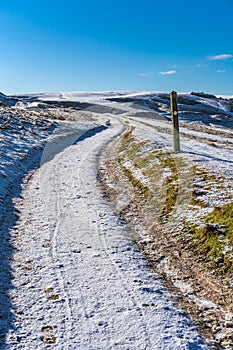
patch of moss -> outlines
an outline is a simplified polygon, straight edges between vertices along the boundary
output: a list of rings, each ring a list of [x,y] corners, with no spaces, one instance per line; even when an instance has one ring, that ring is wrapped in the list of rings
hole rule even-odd
[[[202,208],[206,208],[207,206],[207,204],[199,198],[198,197],[198,196],[194,194],[196,192],[192,191],[192,196],[189,204],[194,206],[198,206]]]
[[[218,269],[222,273],[233,272],[233,203],[230,203],[215,209],[209,214],[205,218],[205,225],[201,227],[197,225],[192,225],[186,222],[186,227],[188,232],[191,237],[191,245],[196,251],[196,252],[202,256],[205,261],[210,261],[213,267]],[[230,249],[226,250],[226,245]]]
[[[178,186],[176,182],[175,184],[172,177],[167,177],[166,179],[166,183],[167,193],[164,207],[162,211],[162,213],[168,216],[172,210],[173,210],[176,203],[178,192]]]
[[[118,147],[118,152],[122,152],[127,149],[127,148],[129,145],[131,140],[133,140],[132,133],[135,128],[134,127],[130,127],[129,129],[124,135],[121,140],[121,144],[119,148]]]
[[[131,171],[123,165],[124,158],[123,157],[119,157],[118,159],[118,163],[120,164],[123,171],[129,180],[132,184],[132,185],[138,189],[140,193],[147,197],[149,196],[150,191],[148,187],[144,185],[137,179],[135,177]]]
[[[229,244],[233,246],[233,203],[231,203],[224,205],[225,206],[215,208],[208,216],[207,219],[208,222],[211,223],[218,225],[223,225],[225,228],[225,236],[229,242]]]
[[[191,228],[193,229],[188,232],[193,232],[192,241],[193,241],[192,245],[198,248],[199,252],[203,254],[207,260],[210,259],[212,260],[213,264],[215,264],[214,260],[222,255],[223,247],[223,243],[219,241],[217,231],[213,230],[207,225],[206,225],[202,228],[194,226]]]

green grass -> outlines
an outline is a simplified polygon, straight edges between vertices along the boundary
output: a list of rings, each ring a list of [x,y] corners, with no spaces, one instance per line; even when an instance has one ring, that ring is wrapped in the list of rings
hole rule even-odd
[[[186,221],[186,227],[190,235],[191,233],[191,245],[202,258],[207,261],[211,263],[212,267],[217,268],[220,273],[233,272],[233,203],[230,203],[217,208],[216,208],[209,214],[205,218],[205,223],[202,228],[197,225],[192,225]],[[229,250],[226,250],[226,247],[229,247]]]
[[[225,206],[215,208],[212,213],[208,215],[207,219],[209,223],[211,223],[219,225],[224,225],[225,227],[225,236],[228,240],[231,245],[233,246],[233,203],[231,203],[224,205]]]

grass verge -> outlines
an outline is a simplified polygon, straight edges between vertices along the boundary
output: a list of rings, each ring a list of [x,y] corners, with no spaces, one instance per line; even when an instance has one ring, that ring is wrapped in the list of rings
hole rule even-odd
[[[147,199],[158,214],[158,220],[164,224],[173,222],[173,227],[178,225],[180,237],[193,252],[201,257],[201,259],[207,263],[209,267],[213,268],[220,274],[233,273],[233,203],[229,203],[218,206],[213,206],[212,197],[217,198],[219,193],[224,191],[225,188],[222,179],[211,173],[208,169],[204,169],[186,161],[176,154],[160,148],[156,148],[156,144],[144,141],[138,141],[133,135],[134,128],[131,128],[124,136],[118,150],[118,163],[131,183],[139,193]],[[229,196],[226,194],[225,198],[229,200]],[[194,219],[198,216],[198,220]]]

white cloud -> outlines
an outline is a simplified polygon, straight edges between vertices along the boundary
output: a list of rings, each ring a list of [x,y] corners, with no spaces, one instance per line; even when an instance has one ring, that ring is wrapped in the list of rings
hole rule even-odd
[[[177,71],[175,70],[171,70],[167,71],[162,71],[157,74],[161,75],[172,75],[177,73]]]
[[[149,72],[147,73],[140,73],[139,75],[142,77],[148,77],[153,75],[153,72]]]
[[[196,66],[200,68],[203,68],[207,66],[206,64],[197,64]]]
[[[224,70],[218,69],[217,72],[220,73],[225,73],[227,71],[223,69]]]
[[[206,57],[210,60],[226,60],[232,58],[233,58],[233,55],[231,54],[220,54],[218,55],[210,56]]]

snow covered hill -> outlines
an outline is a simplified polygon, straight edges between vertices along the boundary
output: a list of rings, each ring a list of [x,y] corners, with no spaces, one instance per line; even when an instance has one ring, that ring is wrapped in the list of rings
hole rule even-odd
[[[94,105],[109,106],[117,108],[123,112],[128,112],[133,115],[139,112],[144,112],[146,116],[150,117],[150,114],[153,118],[153,113],[158,113],[158,115],[170,118],[170,99],[168,93],[150,92],[131,92],[117,91],[113,92],[94,93],[88,92],[66,93],[34,94],[21,96],[19,95],[13,98],[19,98],[27,102],[29,107],[35,101],[66,102],[64,101],[75,102],[80,103],[85,102]],[[182,93],[178,94],[178,103],[180,119],[192,123],[202,123],[206,125],[211,125],[232,128],[232,112],[233,104],[232,97],[224,98],[197,92],[193,92],[191,93]],[[87,106],[86,110],[92,107],[91,106]]]
[[[94,321],[99,324],[97,333],[89,333],[88,327],[81,326],[85,335],[85,341],[79,340],[72,323],[76,316],[75,299],[75,284],[66,285],[65,280],[70,278],[70,267],[76,260],[85,265],[80,252],[84,251],[88,261],[94,257],[100,262],[114,254],[117,259],[111,259],[113,279],[117,281],[115,274],[116,266],[123,264],[137,300],[144,296],[145,289],[133,287],[135,282],[131,280],[129,259],[133,259],[134,253],[115,252],[111,245],[124,244],[132,246],[127,239],[120,237],[122,228],[113,213],[108,212],[102,219],[97,216],[107,210],[103,205],[96,180],[98,176],[96,166],[100,151],[107,152],[107,145],[115,136],[121,146],[113,144],[114,151],[110,158],[117,157],[117,164],[108,163],[104,176],[109,172],[106,182],[110,193],[120,191],[123,177],[133,184],[129,191],[114,197],[112,202],[115,215],[122,215],[135,231],[133,235],[138,237],[138,245],[153,264],[176,288],[198,311],[204,321],[202,331],[214,349],[231,349],[233,342],[231,337],[233,313],[230,297],[233,284],[232,275],[233,246],[231,213],[233,200],[232,182],[233,178],[232,154],[233,146],[233,104],[231,98],[219,97],[202,93],[181,93],[178,97],[181,143],[181,152],[176,154],[173,149],[169,94],[156,92],[118,91],[98,93],[91,92],[36,94],[9,96],[0,93],[1,163],[1,185],[0,190],[1,208],[0,221],[2,233],[0,244],[2,267],[0,274],[2,299],[0,304],[5,316],[1,323],[2,344],[7,343],[7,349],[22,349],[33,341],[33,349],[41,347],[41,343],[58,342],[57,349],[69,348],[74,350],[77,343],[91,349],[90,338],[102,349],[116,348],[116,344],[124,344],[125,348],[142,349],[144,345],[134,332],[133,337],[114,339],[115,345],[108,340],[115,326],[110,317],[96,304]],[[154,326],[157,330],[157,338],[142,330],[149,349],[208,349],[207,345],[203,342],[187,319],[174,310],[173,317],[178,322],[171,331],[158,327],[158,319],[154,307],[149,311],[143,310],[157,304],[143,301],[136,305],[139,311],[151,317],[148,324],[143,321],[143,328]],[[194,249],[200,261],[207,254],[207,265],[215,269],[218,282],[218,271],[226,274],[217,287],[206,271],[201,272],[206,280],[192,279],[192,269],[190,275],[177,271],[178,263],[166,256],[173,243],[179,248],[176,240],[181,234],[183,247],[178,253],[182,262],[184,250],[188,272],[190,268],[187,252]],[[51,307],[60,312],[59,329],[52,323],[49,308],[40,307],[46,299],[43,292],[48,289],[49,297],[60,295]],[[149,231],[156,220],[167,230],[167,246],[163,247]],[[128,199],[122,195],[134,196],[132,188],[139,189],[142,208],[138,208],[138,216],[131,210]],[[98,252],[92,250],[84,225],[88,226],[101,244],[108,241],[109,245],[101,246]],[[32,172],[32,182],[27,176],[23,186],[26,199],[14,199],[20,195],[23,178],[33,169],[42,168],[41,174]],[[91,317],[86,320],[84,311],[90,308],[83,300],[79,300],[84,324],[94,327]],[[82,277],[80,272],[79,278],[84,278],[88,297],[92,301],[93,293],[88,273]],[[74,202],[86,211],[80,219],[71,209]],[[151,200],[151,212],[145,214],[143,207],[145,193]],[[55,280],[40,274],[48,262]],[[76,238],[75,222],[86,232],[86,237]],[[73,248],[72,256],[66,255],[70,238],[79,245]],[[32,310],[36,310],[41,329],[37,331],[37,323],[33,323]],[[113,182],[117,166],[122,173],[119,183]],[[39,279],[52,284],[39,292]],[[26,310],[25,294],[30,293],[30,308]],[[73,178],[66,174],[68,161],[73,170]],[[67,344],[67,331],[73,333],[73,343]],[[86,132],[101,125],[101,133]],[[135,272],[141,263],[141,257],[137,255]],[[47,324],[43,324],[43,312],[48,312]],[[72,215],[73,222],[61,218],[65,215]],[[76,279],[77,270],[74,265],[71,272]],[[60,216],[58,225],[55,219],[58,208]],[[105,227],[109,227],[109,235],[102,239],[106,232]],[[178,331],[179,321],[182,326],[179,340]],[[34,309],[37,297],[42,301]],[[28,250],[26,246],[30,240],[32,250]],[[74,148],[81,153],[76,159]],[[140,283],[148,283],[140,275]],[[59,209],[54,200],[59,197]],[[54,222],[50,223],[50,214],[54,216]],[[111,232],[117,232],[117,242]],[[98,332],[104,337],[101,344]],[[127,303],[132,296],[128,291]],[[38,187],[43,195],[42,199],[38,193]],[[41,178],[43,172],[47,174],[45,179]],[[147,276],[147,266],[142,273]],[[117,137],[125,129],[122,138]],[[65,309],[69,317],[62,315]],[[65,229],[68,236],[61,235]],[[41,214],[37,218],[38,206]],[[12,291],[13,284],[18,293]],[[159,314],[167,320],[169,316]],[[81,250],[82,238],[85,243]],[[33,192],[33,202],[29,199]],[[152,299],[160,296],[155,293]],[[103,316],[109,320],[98,319]],[[73,228],[69,232],[69,223]],[[39,230],[42,236],[37,238]],[[30,281],[28,290],[26,281]],[[124,287],[119,293],[125,293]],[[19,262],[23,259],[26,264]]]

